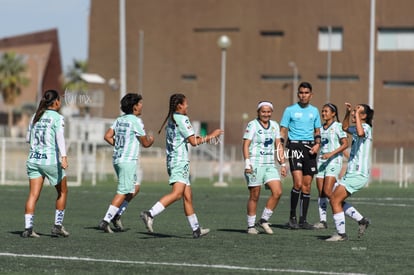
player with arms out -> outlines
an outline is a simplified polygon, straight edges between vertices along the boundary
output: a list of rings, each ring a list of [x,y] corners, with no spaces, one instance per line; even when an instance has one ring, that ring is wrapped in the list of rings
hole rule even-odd
[[[193,233],[193,238],[198,238],[209,233],[209,229],[200,227],[197,216],[194,210],[192,198],[192,192],[190,182],[190,164],[187,144],[194,146],[209,142],[218,138],[224,132],[220,129],[216,129],[205,137],[196,136],[187,113],[188,101],[185,95],[177,93],[170,96],[168,114],[159,132],[159,134],[166,123],[166,160],[167,170],[169,177],[169,184],[173,190],[168,194],[163,196],[159,201],[154,204],[150,210],[141,212],[141,218],[149,232],[153,232],[153,221],[154,217],[160,214],[171,204],[183,198],[184,212],[186,216]]]
[[[117,192],[112,201],[103,219],[99,224],[99,228],[107,233],[114,233],[109,224],[112,220],[117,231],[122,231],[123,227],[120,221],[120,215],[126,208],[129,202],[139,191],[141,179],[138,175],[139,167],[138,163],[140,152],[140,145],[146,148],[151,146],[154,141],[153,136],[147,135],[145,131],[143,122],[138,116],[142,114],[143,102],[141,95],[133,93],[127,93],[121,100],[121,109],[125,114],[118,117],[107,131],[104,137],[105,141],[114,147],[113,156],[113,165],[118,178],[118,183]]]

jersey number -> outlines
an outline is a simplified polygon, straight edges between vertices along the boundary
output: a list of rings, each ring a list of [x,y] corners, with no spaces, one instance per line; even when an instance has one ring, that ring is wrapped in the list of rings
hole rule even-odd
[[[37,130],[36,132],[35,130],[34,137],[34,145],[44,145],[46,144],[45,139],[45,131]]]
[[[115,147],[118,148],[123,148],[125,145],[125,136],[120,135],[116,137],[115,142]]]

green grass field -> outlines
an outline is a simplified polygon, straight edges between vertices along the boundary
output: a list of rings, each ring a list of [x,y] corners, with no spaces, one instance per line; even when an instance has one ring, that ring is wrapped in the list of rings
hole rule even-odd
[[[414,186],[401,190],[396,183],[373,183],[348,200],[373,222],[362,239],[357,239],[357,224],[348,218],[346,227],[350,240],[346,242],[330,243],[323,240],[335,231],[330,210],[327,230],[290,230],[283,228],[288,219],[290,178],[284,180],[284,194],[271,220],[275,235],[249,235],[245,233],[246,227],[245,207],[248,193],[243,181],[233,182],[226,188],[212,187],[212,183],[205,181],[193,182],[194,201],[200,224],[211,229],[210,235],[200,239],[193,239],[180,202],[176,202],[155,219],[154,228],[156,234],[147,234],[138,212],[148,208],[171,189],[166,183],[143,183],[141,192],[130,205],[123,217],[123,222],[128,231],[107,235],[96,228],[106,211],[115,191],[115,183],[100,183],[94,186],[71,187],[64,225],[71,234],[70,238],[51,238],[50,231],[54,218],[55,189],[47,186],[43,189],[36,211],[35,229],[42,237],[35,239],[24,239],[20,237],[24,224],[24,205],[28,191],[28,186],[0,186],[0,273],[29,273],[34,274],[46,272],[60,274],[114,273],[153,274],[259,274],[414,274],[413,239],[414,219],[412,213],[414,209]],[[317,222],[318,216],[315,185],[309,213],[309,222]],[[268,192],[263,189],[258,212],[260,217]]]

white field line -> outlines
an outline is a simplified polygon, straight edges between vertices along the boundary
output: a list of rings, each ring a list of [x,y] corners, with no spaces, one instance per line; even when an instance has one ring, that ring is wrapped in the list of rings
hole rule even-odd
[[[377,206],[398,207],[404,207],[402,208],[409,207],[414,207],[414,204],[410,203],[414,201],[414,198],[395,198],[391,197],[379,198],[362,198],[356,197],[354,198],[352,197],[346,200],[350,201],[354,201],[359,204],[373,205]],[[397,203],[400,202],[409,202],[408,204],[406,203]]]
[[[330,272],[306,270],[286,269],[265,268],[245,267],[241,266],[205,264],[176,263],[170,262],[163,262],[141,261],[113,260],[115,259],[96,259],[92,258],[72,257],[58,256],[40,255],[26,254],[4,253],[0,252],[0,256],[8,257],[31,258],[74,261],[96,262],[115,263],[127,264],[144,265],[163,265],[167,266],[190,267],[200,268],[219,269],[235,270],[246,271],[256,271],[254,272],[262,271],[266,272],[289,273],[319,274],[334,275],[362,275],[365,273],[352,273]]]

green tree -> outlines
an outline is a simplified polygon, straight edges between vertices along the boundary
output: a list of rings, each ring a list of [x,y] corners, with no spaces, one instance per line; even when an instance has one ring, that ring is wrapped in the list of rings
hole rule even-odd
[[[24,56],[17,54],[13,52],[6,52],[1,56],[0,61],[0,88],[3,98],[5,104],[10,105],[14,105],[16,97],[20,95],[22,87],[29,85],[29,79],[25,75],[27,70],[27,66],[24,60]]]
[[[12,109],[15,102],[16,98],[20,95],[22,87],[29,85],[29,80],[25,75],[27,68],[27,66],[24,60],[24,56],[17,54],[13,52],[5,52],[0,58],[0,89],[3,99],[4,103],[7,105],[9,110],[8,115],[8,125],[10,129],[13,123],[12,113]]]
[[[73,65],[69,66],[67,73],[65,75],[65,81],[63,86],[64,90],[68,90],[77,92],[86,91],[87,89],[87,82],[85,81],[81,78],[81,74],[87,72],[87,61],[83,61],[74,59],[73,61]]]

